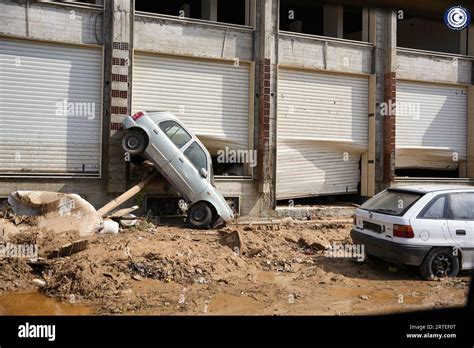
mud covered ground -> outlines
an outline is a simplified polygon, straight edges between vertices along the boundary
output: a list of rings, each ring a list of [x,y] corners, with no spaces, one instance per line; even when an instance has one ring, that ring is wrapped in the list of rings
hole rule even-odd
[[[29,265],[25,260],[9,259],[0,260],[0,314],[16,314],[14,296],[38,291],[46,296],[75,304],[65,314],[99,314],[208,315],[219,314],[270,315],[346,315],[389,312],[457,305],[464,305],[468,289],[468,273],[452,280],[423,281],[414,268],[402,268],[380,261],[367,260],[360,262],[355,259],[328,257],[323,248],[333,243],[351,243],[349,222],[315,222],[299,224],[229,227],[219,230],[197,230],[174,226],[155,226],[142,221],[139,226],[125,230],[116,235],[95,235],[88,238],[88,248],[71,256],[47,260],[37,265]],[[68,233],[60,236],[44,234],[37,237],[40,257],[47,251],[78,238]],[[222,237],[237,231],[244,245],[239,250],[222,244]],[[29,238],[27,234],[16,238]]]

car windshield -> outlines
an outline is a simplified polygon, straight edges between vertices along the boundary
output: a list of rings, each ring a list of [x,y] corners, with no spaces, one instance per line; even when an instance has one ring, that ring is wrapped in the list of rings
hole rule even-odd
[[[360,206],[360,208],[368,211],[375,212],[383,213],[384,214],[402,216],[423,194],[415,192],[396,190],[391,190],[389,189],[373,197]]]

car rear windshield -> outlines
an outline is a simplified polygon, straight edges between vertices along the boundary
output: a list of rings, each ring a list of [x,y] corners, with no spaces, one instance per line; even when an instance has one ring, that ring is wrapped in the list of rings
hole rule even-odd
[[[360,208],[368,211],[381,213],[391,215],[402,216],[423,194],[415,192],[406,191],[398,190],[393,190],[389,189],[373,197],[360,206]]]

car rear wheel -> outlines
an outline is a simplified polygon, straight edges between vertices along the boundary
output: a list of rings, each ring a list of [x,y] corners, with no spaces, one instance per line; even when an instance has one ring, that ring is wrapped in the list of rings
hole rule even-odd
[[[203,202],[199,202],[191,206],[188,211],[188,221],[193,227],[198,228],[208,228],[212,220],[212,212],[210,208],[207,204]]]
[[[143,152],[146,147],[146,140],[144,135],[142,132],[135,130],[131,130],[126,132],[122,139],[122,146],[124,150],[132,155],[137,155]]]
[[[460,267],[459,260],[457,256],[453,255],[453,249],[449,248],[437,248],[430,251],[426,256],[420,268],[420,272],[423,277],[428,280],[433,280],[438,278],[451,277],[455,277],[458,275]]]

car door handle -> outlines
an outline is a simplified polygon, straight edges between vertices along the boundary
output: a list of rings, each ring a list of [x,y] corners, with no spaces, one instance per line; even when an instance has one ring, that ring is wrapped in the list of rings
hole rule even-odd
[[[158,135],[158,133],[157,129],[153,129],[153,132]]]
[[[184,163],[183,159],[181,157],[179,158],[178,158],[181,163]]]
[[[456,235],[466,235],[466,230],[456,230]]]

